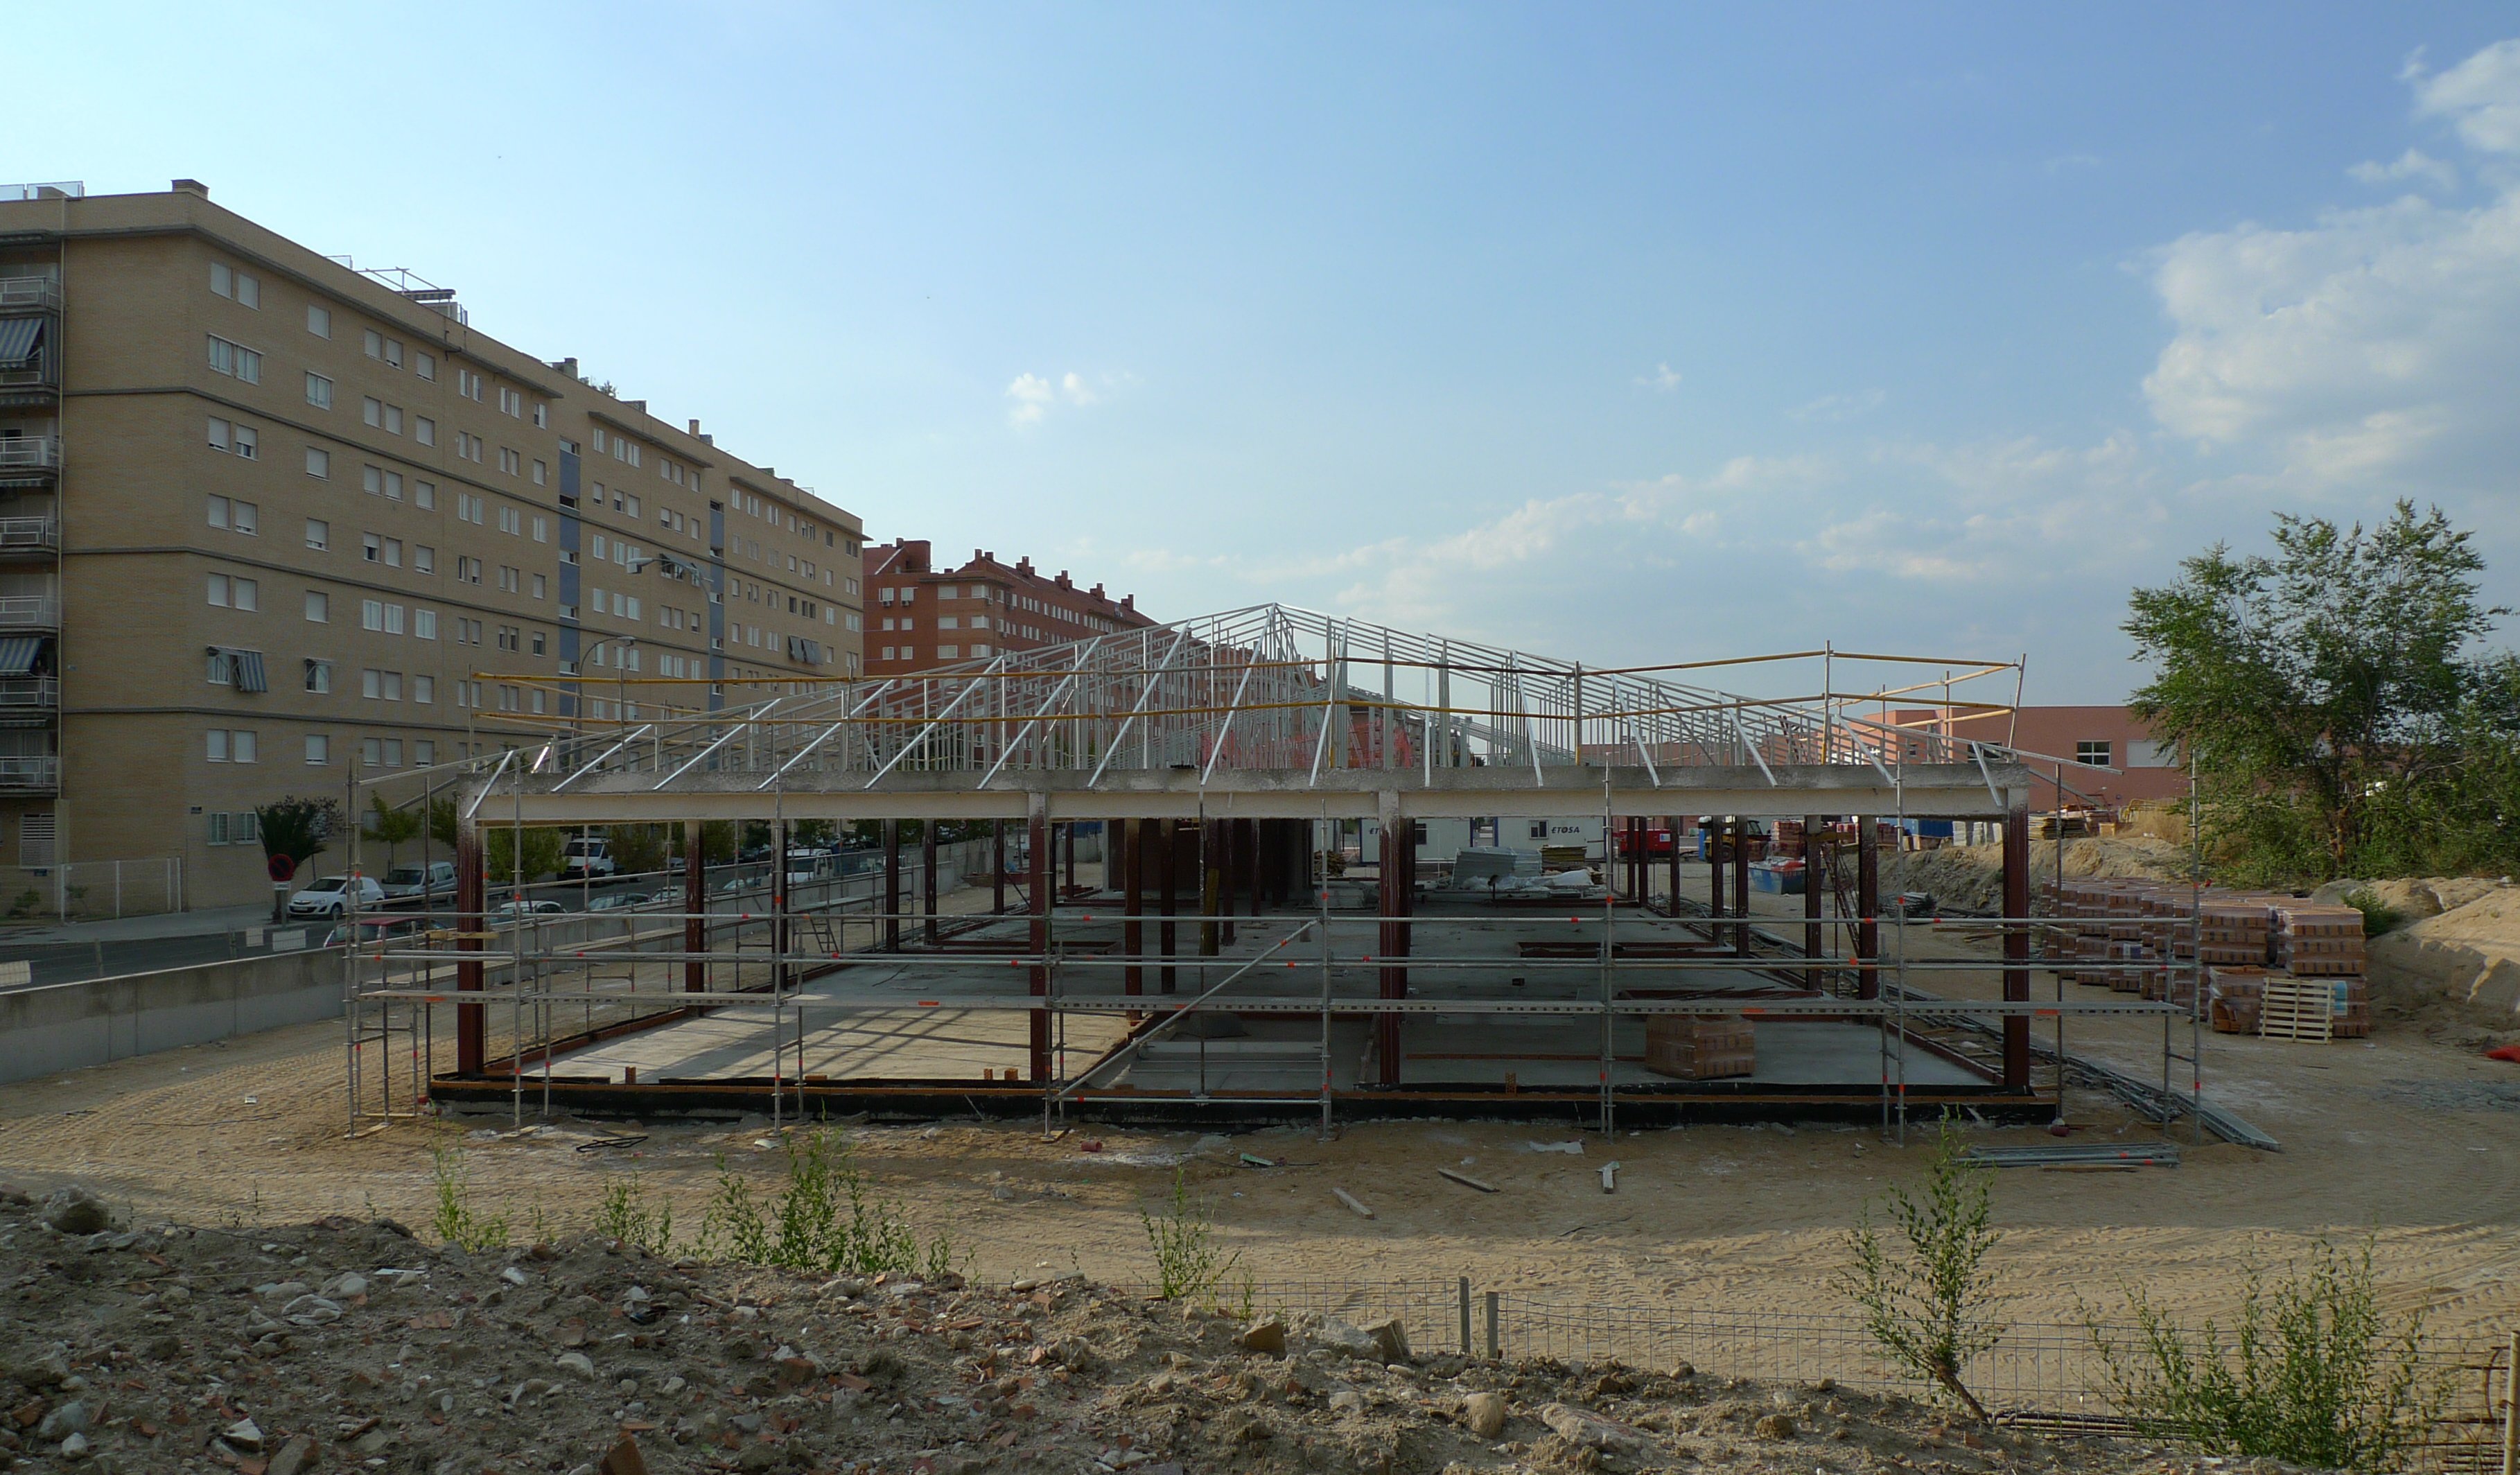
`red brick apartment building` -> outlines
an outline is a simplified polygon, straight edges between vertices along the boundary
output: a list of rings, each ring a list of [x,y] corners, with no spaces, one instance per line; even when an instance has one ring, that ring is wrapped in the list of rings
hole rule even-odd
[[[1133,595],[1110,600],[1100,583],[1088,590],[1076,587],[1066,571],[1045,578],[1026,558],[1010,566],[981,549],[960,568],[937,569],[928,540],[903,540],[866,547],[865,671],[876,676],[895,675],[1158,623],[1135,609]]]

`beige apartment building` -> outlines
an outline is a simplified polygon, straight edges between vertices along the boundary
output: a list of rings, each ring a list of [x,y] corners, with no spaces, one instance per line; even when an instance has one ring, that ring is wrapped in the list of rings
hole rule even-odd
[[[89,198],[74,186],[0,189],[0,867],[57,868],[65,863],[180,859],[191,907],[260,901],[270,894],[251,811],[282,795],[343,794],[349,772],[420,770],[557,732],[742,702],[795,684],[860,673],[862,522],[770,469],[732,457],[693,421],[678,428],[580,377],[575,359],[545,362],[473,331],[452,293],[399,273],[360,272],[222,209],[193,181],[163,193]]]

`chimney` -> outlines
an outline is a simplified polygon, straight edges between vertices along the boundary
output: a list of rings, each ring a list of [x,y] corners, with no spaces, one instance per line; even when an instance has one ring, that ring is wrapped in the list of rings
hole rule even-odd
[[[1120,605],[1121,609],[1126,612],[1134,612],[1134,595],[1121,597]]]
[[[552,363],[551,367],[558,372],[573,380],[579,378],[579,360],[572,356]]]
[[[1073,588],[1069,572],[1062,569],[1056,577],[1056,585],[1062,590],[1069,590]]]
[[[976,563],[986,558],[984,551],[974,548],[972,562]]]
[[[1019,575],[1029,578],[1034,576],[1034,565],[1028,557],[1019,559],[1016,568]]]
[[[929,540],[904,540],[900,543],[903,550],[903,571],[911,573],[925,573],[930,571],[931,544]]]
[[[1099,583],[1091,589],[1091,596],[1099,602],[1105,600],[1103,584]]]
[[[178,178],[170,181],[170,191],[180,193],[188,193],[206,201],[210,197],[208,187],[200,181],[188,178]]]
[[[696,417],[688,421],[689,433],[695,437],[701,436],[700,423]]]

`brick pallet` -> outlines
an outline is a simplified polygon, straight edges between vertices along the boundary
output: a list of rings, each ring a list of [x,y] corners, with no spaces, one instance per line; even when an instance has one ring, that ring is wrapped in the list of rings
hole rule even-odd
[[[2218,966],[2207,968],[2208,1021],[2218,1034],[2257,1034],[2259,1030],[2264,991],[2270,975],[2263,966]]]
[[[1677,1079],[1698,1081],[1753,1075],[1755,1068],[1755,1028],[1746,1017],[1736,1014],[1717,1015],[1650,1015],[1646,1019],[1644,1064],[1649,1072]]]

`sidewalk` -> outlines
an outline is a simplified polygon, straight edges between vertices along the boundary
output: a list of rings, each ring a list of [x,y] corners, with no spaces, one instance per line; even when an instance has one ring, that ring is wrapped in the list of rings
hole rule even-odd
[[[0,949],[135,941],[220,934],[269,925],[270,905],[254,905],[176,913],[0,929]]]

